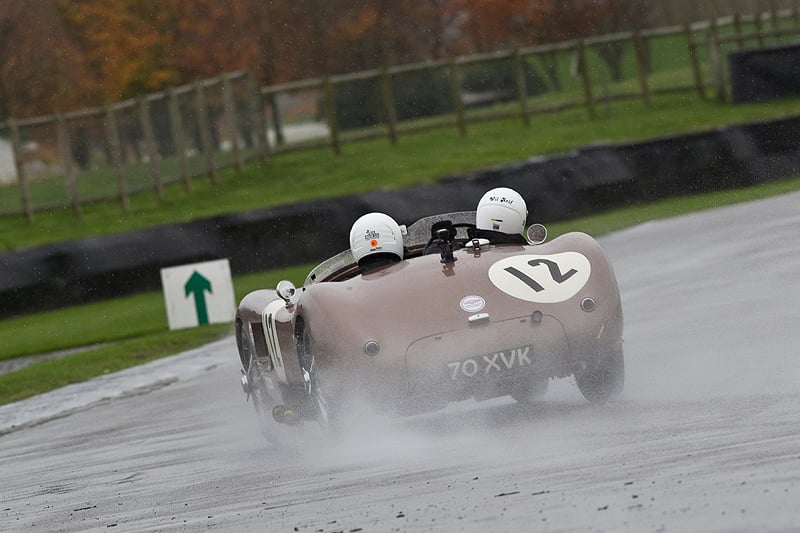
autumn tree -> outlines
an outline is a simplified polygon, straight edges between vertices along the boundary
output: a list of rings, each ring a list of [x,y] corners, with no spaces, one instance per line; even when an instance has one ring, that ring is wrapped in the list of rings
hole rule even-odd
[[[641,29],[648,25],[648,6],[651,2],[644,0],[449,0],[448,9],[461,14],[459,26],[475,46],[475,51],[486,51],[525,45],[552,43],[602,34]],[[629,46],[622,42],[611,42],[596,46],[597,54],[606,64],[613,80],[621,80],[623,76],[622,67],[623,54]],[[538,55],[553,89],[560,92],[561,86],[558,71],[558,60],[555,51]]]
[[[535,40],[535,29],[541,26],[553,0],[451,0],[446,9],[455,14],[455,19],[476,52],[487,52],[499,49],[505,49],[534,44]]]
[[[80,94],[73,90],[74,84],[82,75],[76,52],[66,35],[54,6],[50,0],[27,1],[23,0],[3,0],[0,4],[0,118],[12,115],[18,117],[38,115],[51,110],[66,110],[80,105],[83,101]]]
[[[170,25],[175,20],[159,0],[118,0],[114,2],[106,2],[91,0],[57,0],[61,15],[80,53],[89,75],[81,81],[81,88],[85,93],[93,95],[96,101],[114,101],[130,97],[140,93],[160,89],[166,84],[179,80],[178,72],[163,60],[172,49],[174,34]]]
[[[16,25],[18,24],[21,12],[21,2],[7,2],[0,5],[0,121],[9,115],[10,108],[9,71],[12,67],[11,48],[15,34]]]
[[[391,0],[287,0],[270,2],[271,10],[278,12],[273,15],[272,30],[280,46],[273,46],[278,61],[292,67],[293,79],[368,69],[383,65],[394,65],[434,57],[439,44],[436,27],[439,22],[439,6],[444,0],[421,0],[414,2],[399,2]],[[277,70],[288,73],[287,68],[279,66]]]
[[[341,70],[351,70],[374,67],[384,65],[394,65],[414,62],[433,57],[435,50],[439,48],[436,32],[439,18],[439,10],[436,2],[397,2],[392,0],[361,1],[351,6],[351,16],[342,19],[334,29],[340,44],[337,49],[344,53],[339,55],[347,60],[338,65]]]
[[[608,34],[626,31],[643,29],[647,24],[647,13],[645,0],[600,0],[592,4],[591,10],[593,22],[591,32],[597,34]],[[627,43],[620,41],[611,41],[597,47],[598,56],[605,62],[614,81],[621,81],[624,76],[622,69],[622,60]],[[644,55],[647,57],[647,50]]]
[[[95,105],[238,69],[253,69],[261,83],[269,84],[461,54],[497,50],[561,40],[601,31],[614,31],[637,23],[644,0],[417,0],[413,2],[379,0],[113,0],[1,0],[0,5],[0,113],[34,110],[40,115],[68,105]],[[555,61],[545,69],[557,86]],[[619,62],[612,49],[606,56],[610,63]]]
[[[83,107],[121,99],[233,70],[247,68],[253,70],[261,83],[273,83],[439,57],[456,49],[446,6],[450,0],[420,0],[416,2],[353,0],[191,0],[34,0],[38,9],[28,9],[32,0],[3,0],[0,4],[0,93],[4,109],[19,108],[17,101],[37,101],[38,114],[48,113],[68,101]]]

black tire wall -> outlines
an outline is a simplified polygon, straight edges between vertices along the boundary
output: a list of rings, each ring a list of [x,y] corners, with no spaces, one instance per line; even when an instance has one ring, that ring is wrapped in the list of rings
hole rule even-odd
[[[211,259],[229,258],[234,275],[317,261],[347,248],[350,223],[366,212],[382,210],[404,224],[430,214],[473,209],[485,191],[498,185],[516,188],[528,201],[529,222],[549,222],[597,212],[608,208],[679,195],[727,189],[800,175],[800,116],[776,121],[739,125],[713,131],[618,145],[595,145],[561,155],[541,157],[458,176],[443,177],[435,184],[394,191],[377,191],[352,196],[267,208],[109,236],[41,246],[0,255],[0,317],[41,311],[160,288],[160,268]]]

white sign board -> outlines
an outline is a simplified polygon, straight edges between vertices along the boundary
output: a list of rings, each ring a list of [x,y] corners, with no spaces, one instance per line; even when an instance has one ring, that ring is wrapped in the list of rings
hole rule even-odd
[[[169,326],[171,330],[188,328],[211,323],[221,323],[233,321],[235,313],[235,300],[229,263],[228,259],[223,259],[160,269]]]

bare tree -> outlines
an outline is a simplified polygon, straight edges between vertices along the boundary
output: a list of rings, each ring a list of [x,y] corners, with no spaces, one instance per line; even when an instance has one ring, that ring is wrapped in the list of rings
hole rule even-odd
[[[23,3],[18,0],[9,0],[5,2],[0,2],[0,120],[7,118],[10,114],[11,110],[9,83],[9,67],[13,64],[12,51],[12,44],[15,37],[22,13]]]
[[[641,30],[646,26],[647,14],[645,0],[607,0],[605,17],[599,17],[597,33],[615,33],[628,30]],[[622,59],[626,47],[624,42],[620,41],[607,42],[598,48],[598,54],[608,66],[613,81],[621,81],[624,76],[622,69]],[[648,58],[650,54],[645,50],[644,58]],[[645,59],[645,66],[649,65],[649,61]]]

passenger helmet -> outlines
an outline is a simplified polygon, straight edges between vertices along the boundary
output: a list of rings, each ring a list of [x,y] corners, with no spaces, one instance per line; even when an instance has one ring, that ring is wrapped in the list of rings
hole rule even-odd
[[[497,231],[509,234],[520,234],[524,233],[527,216],[527,209],[525,201],[520,194],[509,188],[500,187],[490,190],[480,199],[476,212],[476,227],[479,229]]]
[[[350,232],[350,245],[355,261],[360,263],[363,258],[379,254],[391,254],[403,260],[403,237],[401,228],[394,219],[384,213],[375,212],[364,215],[355,221]]]

